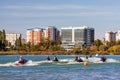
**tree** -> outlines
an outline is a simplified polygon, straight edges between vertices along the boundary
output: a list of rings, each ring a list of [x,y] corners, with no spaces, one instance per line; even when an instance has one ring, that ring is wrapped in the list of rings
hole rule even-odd
[[[21,37],[20,37],[15,41],[15,45],[18,50],[20,49],[22,45],[21,41]]]
[[[111,47],[107,50],[111,53],[116,53],[114,54],[119,53],[120,53],[120,45],[116,45]]]
[[[28,42],[26,45],[27,51],[30,52],[31,44],[31,42]]]
[[[99,48],[99,50],[103,52],[104,51],[106,50],[106,46],[104,45],[100,45]]]
[[[57,40],[57,44],[60,45],[61,43],[61,36],[59,36]]]
[[[1,32],[0,30],[0,50],[6,50],[6,40],[5,31],[4,28]]]
[[[100,45],[103,45],[102,41],[98,39],[94,41],[94,45],[98,46],[97,47],[98,49]]]
[[[72,49],[71,53],[76,54],[80,54],[81,52],[81,46],[79,44],[77,47],[73,48],[73,51]]]
[[[4,28],[2,32],[3,41],[4,45],[6,42],[6,36]]]
[[[82,50],[82,54],[87,54],[87,48],[83,48]]]
[[[116,45],[120,45],[120,40],[118,40],[117,42],[116,40]]]
[[[92,45],[90,48],[90,49],[93,53],[97,53],[98,49],[99,48],[95,45]]]
[[[107,42],[107,47],[109,48],[115,45],[116,45],[116,41],[110,41],[112,42]]]

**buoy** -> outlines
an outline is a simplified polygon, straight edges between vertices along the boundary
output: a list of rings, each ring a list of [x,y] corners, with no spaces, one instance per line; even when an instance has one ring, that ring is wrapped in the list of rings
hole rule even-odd
[[[85,61],[84,64],[84,66],[88,66],[88,62]]]

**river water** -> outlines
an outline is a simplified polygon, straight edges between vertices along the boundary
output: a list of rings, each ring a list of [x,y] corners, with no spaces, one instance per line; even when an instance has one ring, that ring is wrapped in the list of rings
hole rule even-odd
[[[74,60],[76,56],[77,55],[57,55],[59,62],[57,62],[47,61],[46,58],[47,55],[23,55],[24,58],[28,60],[28,62],[24,65],[20,66],[16,66],[15,64],[18,60],[20,55],[1,55],[0,58],[0,80],[120,80],[120,56],[112,55],[113,56],[107,55],[106,56],[107,60],[104,62],[100,61],[100,56],[94,56],[94,54],[91,58],[85,59],[85,57],[84,55],[80,56],[83,60],[88,62],[88,66],[84,66],[83,63],[85,62],[78,63],[80,62],[75,62]],[[54,55],[50,55],[50,58],[53,59]]]

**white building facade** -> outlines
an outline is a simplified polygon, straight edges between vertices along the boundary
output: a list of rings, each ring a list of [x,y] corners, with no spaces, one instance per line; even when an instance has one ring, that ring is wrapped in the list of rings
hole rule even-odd
[[[94,28],[90,28],[86,26],[82,26],[78,27],[69,27],[61,28],[61,33],[62,41],[62,45],[66,50],[70,50],[75,47],[79,45],[87,44],[85,45],[89,46],[92,45],[94,42]]]
[[[10,45],[15,45],[15,41],[20,38],[21,40],[21,34],[12,33],[8,33],[7,35],[6,33],[6,40],[10,43],[12,44]]]
[[[118,32],[116,34],[116,41],[120,40],[120,30],[118,30]]]

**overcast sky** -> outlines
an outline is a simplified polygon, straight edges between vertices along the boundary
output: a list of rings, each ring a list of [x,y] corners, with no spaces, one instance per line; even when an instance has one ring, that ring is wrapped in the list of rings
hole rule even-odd
[[[118,31],[120,28],[120,0],[0,0],[0,29],[5,29],[7,34],[8,33],[12,32],[13,33],[21,33],[24,39],[25,37],[26,39],[26,30],[29,28],[39,27],[56,26],[59,30],[61,27],[76,26],[86,26],[95,28],[95,38],[97,39],[101,39],[103,38],[106,31]]]

